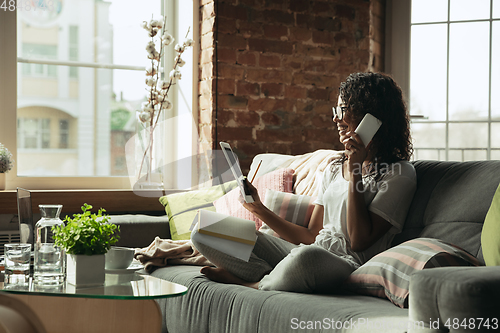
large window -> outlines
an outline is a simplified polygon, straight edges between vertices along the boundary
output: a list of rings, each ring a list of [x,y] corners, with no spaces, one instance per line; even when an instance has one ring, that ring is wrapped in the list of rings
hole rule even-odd
[[[0,141],[15,152],[17,174],[9,174],[8,187],[23,186],[30,188],[125,188],[130,187],[125,160],[125,143],[136,131],[136,114],[145,98],[145,69],[149,64],[145,47],[149,39],[145,30],[141,28],[141,22],[162,15],[167,17],[167,28],[177,41],[182,41],[190,27],[190,38],[196,37],[197,24],[193,22],[194,6],[191,0],[144,0],[139,3],[133,0],[47,1],[41,0],[29,9],[19,7],[16,12],[0,11],[0,37],[1,49],[0,88],[9,105],[0,111],[5,131],[0,130]],[[185,113],[191,114],[193,97],[197,95],[193,79],[193,50],[185,51],[183,57],[189,65],[182,68],[183,80],[172,89],[170,98],[174,103],[173,117]],[[185,142],[184,147],[191,154],[192,125],[180,130],[171,131],[165,149],[165,154],[175,159],[178,142]],[[173,60],[175,53],[173,45],[165,51],[165,71]],[[17,65],[16,74],[8,70]]]
[[[500,99],[496,93],[500,88],[500,0],[477,0],[473,1],[461,0],[401,0],[396,4],[401,10],[406,5],[410,13],[407,17],[406,26],[392,26],[393,32],[396,28],[405,31],[410,38],[409,52],[393,53],[392,58],[409,56],[409,63],[399,71],[409,71],[408,88],[410,112],[413,116],[412,127],[416,159],[456,160],[460,161],[471,160],[500,159]],[[397,43],[404,43],[403,39],[392,39],[392,49],[398,49]],[[393,66],[396,76],[406,77]]]

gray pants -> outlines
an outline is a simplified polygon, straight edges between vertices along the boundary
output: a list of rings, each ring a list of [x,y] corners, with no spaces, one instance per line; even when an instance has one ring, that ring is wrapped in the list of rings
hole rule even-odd
[[[258,289],[300,292],[307,293],[333,293],[355,269],[352,264],[345,260],[317,245],[305,245],[299,246],[269,235],[257,232],[258,237],[249,261],[244,261],[226,254],[193,240],[194,246],[208,259],[215,265],[225,269],[236,276],[248,282],[255,282],[260,281]]]

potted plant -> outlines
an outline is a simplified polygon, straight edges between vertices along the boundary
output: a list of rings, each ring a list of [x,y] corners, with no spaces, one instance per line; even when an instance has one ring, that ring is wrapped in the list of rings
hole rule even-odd
[[[83,214],[74,214],[72,219],[68,215],[63,221],[67,224],[53,227],[53,238],[56,245],[65,249],[67,256],[67,282],[76,286],[103,285],[105,277],[105,253],[117,242],[119,237],[116,233],[119,232],[119,227],[108,222],[110,218],[109,215],[103,214],[105,210],[101,208],[97,214],[91,213],[92,206],[85,203],[82,207]]]
[[[0,143],[0,190],[4,190],[5,188],[5,173],[12,169],[14,160],[13,161],[12,154],[4,145]]]

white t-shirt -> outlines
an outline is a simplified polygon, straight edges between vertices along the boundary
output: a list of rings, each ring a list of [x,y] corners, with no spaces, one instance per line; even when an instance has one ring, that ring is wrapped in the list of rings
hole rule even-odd
[[[319,191],[318,197],[315,203],[324,207],[324,213],[323,228],[317,236],[314,244],[318,245],[344,258],[356,266],[361,265],[377,254],[389,248],[395,234],[400,233],[416,189],[416,173],[412,164],[406,161],[390,164],[386,170],[381,171],[382,175],[376,183],[372,176],[363,176],[363,189],[365,201],[369,211],[373,212],[388,221],[393,227],[369,248],[361,252],[355,252],[351,250],[349,237],[347,229],[347,203],[349,182],[342,176],[342,165],[330,165],[325,169]]]

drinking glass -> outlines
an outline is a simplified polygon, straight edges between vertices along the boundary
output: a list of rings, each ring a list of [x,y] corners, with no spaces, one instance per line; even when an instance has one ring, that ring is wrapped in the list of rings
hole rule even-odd
[[[4,244],[5,262],[5,285],[25,285],[29,283],[30,271],[31,244],[19,243],[14,243],[10,244]]]

